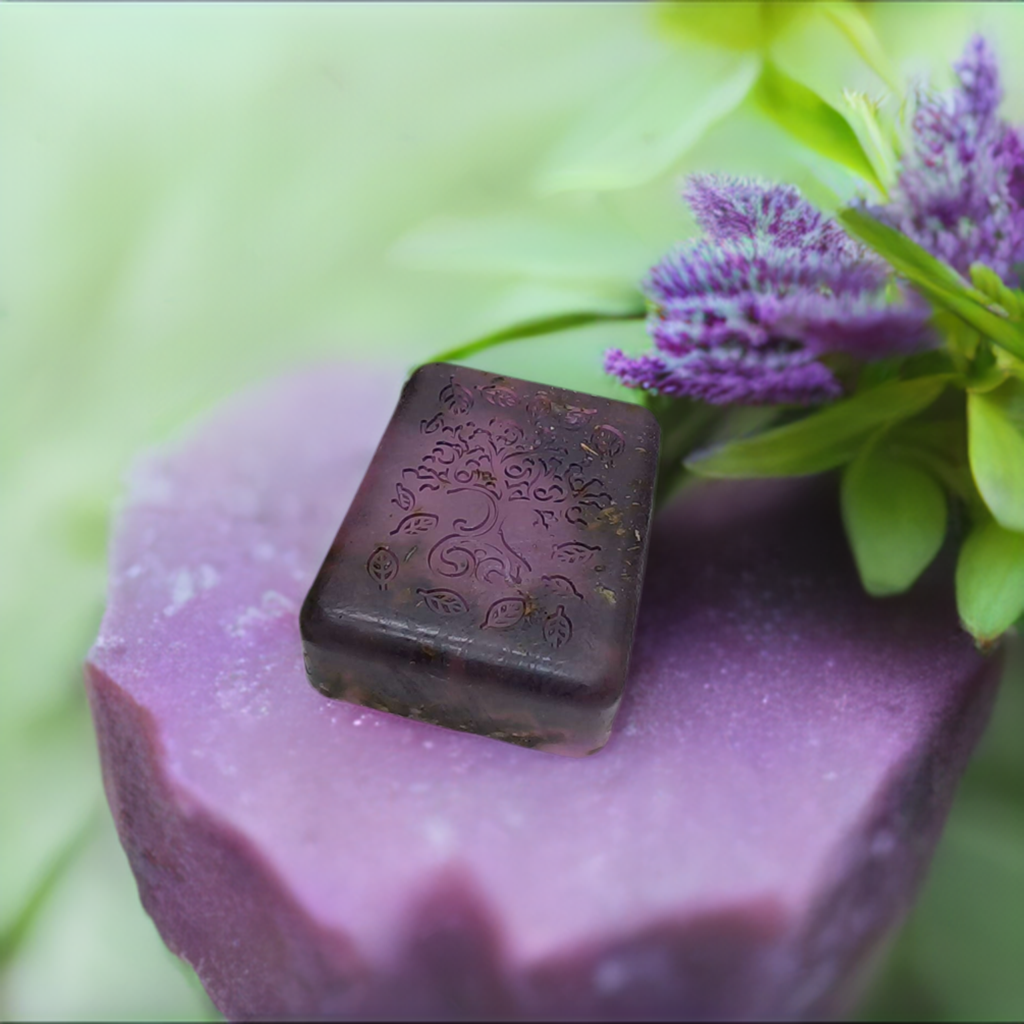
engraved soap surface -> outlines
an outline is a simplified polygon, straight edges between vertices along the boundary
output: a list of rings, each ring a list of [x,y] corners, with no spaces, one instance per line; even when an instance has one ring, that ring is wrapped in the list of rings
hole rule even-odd
[[[421,367],[407,383],[397,409],[302,609],[302,627],[308,676],[322,693],[446,726],[565,754],[588,754],[606,742],[624,684],[646,554],[659,431],[653,417],[642,407],[445,364]]]

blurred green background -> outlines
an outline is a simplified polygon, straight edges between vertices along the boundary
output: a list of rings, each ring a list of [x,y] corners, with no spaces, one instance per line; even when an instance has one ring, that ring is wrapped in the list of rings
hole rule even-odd
[[[753,172],[794,181],[816,196],[849,187],[745,103],[703,132],[702,116],[723,94],[704,87],[722,60],[739,75],[757,11],[733,6],[700,22],[703,43],[667,35],[641,4],[421,4],[364,5],[0,5],[0,904],[0,1015],[7,1019],[216,1019],[193,974],[166,951],[140,905],[104,803],[79,667],[102,614],[107,532],[121,474],[139,450],[172,436],[224,394],[289,367],[324,357],[394,360],[404,365],[517,318],[570,308],[616,306],[629,283],[693,225],[676,198],[678,177],[688,168]],[[866,992],[860,1013],[870,1018],[1024,1019],[1024,669],[1010,672],[992,727],[968,774],[921,900]],[[950,65],[971,30],[988,31],[1004,58],[1008,116],[1024,123],[1024,10],[1016,4],[862,4],[901,81],[917,75],[947,84]],[[845,84],[877,93],[884,87],[832,22],[798,3],[771,46],[779,65],[836,103]],[[642,345],[642,326],[620,324],[496,349],[478,361],[492,368],[608,392],[598,361],[606,345]],[[623,109],[655,68],[668,75],[672,101],[694,142],[680,159]],[[572,149],[618,118],[625,126],[614,148],[648,164],[612,167],[618,188],[572,188]],[[675,78],[685,47],[690,70]]]

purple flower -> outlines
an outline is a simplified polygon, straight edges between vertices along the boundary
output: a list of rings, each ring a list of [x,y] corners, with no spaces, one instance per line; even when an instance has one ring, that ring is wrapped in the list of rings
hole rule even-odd
[[[995,54],[982,36],[972,37],[960,61],[954,65],[959,86],[944,94],[919,94],[910,143],[890,205],[871,211],[964,274],[975,261],[983,262],[1010,284],[1020,283],[1016,265],[1024,261],[1024,143],[1019,132],[996,116],[1002,93]]]
[[[702,229],[714,241],[735,240],[760,236],[772,239],[780,248],[799,248],[805,251],[857,258],[864,252],[838,224],[812,207],[795,187],[766,184],[754,179],[730,178],[714,175],[692,175],[682,192]]]
[[[819,357],[842,352],[861,360],[914,350],[928,343],[927,308],[919,299],[889,302],[890,273],[887,265],[846,235],[839,226],[809,205],[796,188],[713,176],[695,176],[684,193],[707,237],[676,248],[653,268],[643,286],[652,306],[647,325],[656,350],[633,359],[614,349],[606,355],[605,369],[630,386],[717,403],[806,404],[834,399],[842,393],[841,384]]]

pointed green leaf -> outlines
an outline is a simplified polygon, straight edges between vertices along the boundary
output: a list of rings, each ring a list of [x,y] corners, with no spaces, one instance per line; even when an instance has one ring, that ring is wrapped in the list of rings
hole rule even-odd
[[[848,208],[840,213],[839,218],[847,230],[881,255],[899,272],[915,283],[927,285],[940,290],[959,294],[984,305],[989,301],[984,293],[973,287],[951,267],[928,252],[901,232],[885,224],[858,208]]]
[[[948,382],[948,376],[941,375],[887,383],[829,406],[803,419],[752,437],[698,453],[687,461],[687,466],[701,475],[716,477],[775,477],[810,475],[842,465],[852,459],[869,436],[880,427],[905,419],[919,412],[935,401]]]
[[[638,186],[667,170],[709,128],[737,107],[749,92],[761,67],[757,55],[706,46],[674,50],[625,89],[619,87],[607,100],[590,111],[553,154],[538,177],[538,189],[545,193],[575,190],[612,190]]]
[[[1014,291],[1006,286],[993,269],[979,262],[974,262],[969,269],[972,282],[976,287],[1004,309],[1010,320],[1017,321],[1022,320],[1022,308],[1020,299]]]
[[[908,589],[934,558],[942,544],[946,531],[947,503],[942,489],[932,476],[917,467],[895,459],[872,447],[858,455],[844,473],[841,490],[841,504],[844,524],[861,578],[867,592],[875,596],[898,594]]]
[[[935,302],[943,304],[1008,352],[1019,358],[1024,358],[1024,325],[1012,322],[971,299],[966,298],[958,294],[946,293],[921,285],[922,290]]]
[[[842,114],[809,88],[783,72],[774,64],[767,61],[752,94],[761,110],[790,134],[808,147],[847,168],[872,184],[884,193],[884,188],[861,144],[856,133]]]
[[[959,614],[966,629],[981,643],[992,643],[1024,612],[1024,534],[1007,530],[995,522],[988,521],[975,527],[963,545],[959,556],[956,573],[956,589]]]
[[[921,289],[932,301],[951,310],[967,322],[1015,355],[1024,358],[1024,326],[1012,322],[989,308],[990,298],[964,279],[951,267],[937,259],[905,235],[856,208],[848,208],[839,214],[839,218],[848,231],[877,252],[891,264],[895,270]]]
[[[1024,436],[1010,414],[1010,406],[1020,386],[1015,382],[985,393],[973,392],[968,394],[968,442],[970,465],[977,487],[993,516],[1006,529],[1024,532]]]
[[[449,349],[434,357],[428,362],[451,362],[464,359],[497,345],[518,340],[577,328],[600,322],[644,319],[646,312],[643,307],[638,306],[618,312],[577,311],[526,320]]]
[[[898,177],[898,160],[891,141],[890,135],[882,125],[878,107],[866,94],[846,89],[844,96],[848,110],[847,117],[874,169],[879,180],[888,192]]]

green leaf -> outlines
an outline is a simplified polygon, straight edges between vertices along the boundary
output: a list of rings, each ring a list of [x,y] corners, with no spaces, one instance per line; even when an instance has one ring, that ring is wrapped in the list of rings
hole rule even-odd
[[[844,0],[836,0],[817,4],[818,10],[836,25],[857,51],[866,64],[898,94],[901,90],[901,85],[887,56],[871,26],[857,4]]]
[[[973,287],[950,266],[933,256],[903,233],[883,223],[861,209],[851,207],[841,212],[839,218],[847,230],[881,255],[899,272],[915,283],[952,293],[985,305],[989,300],[984,293]]]
[[[981,339],[980,332],[948,309],[939,307],[932,315],[931,324],[945,340],[945,347],[949,352],[951,358],[960,369],[965,369],[971,360],[975,359]]]
[[[995,522],[987,521],[973,528],[961,550],[956,571],[956,589],[959,614],[966,629],[981,643],[992,643],[1024,612],[1024,534],[1008,530]]]
[[[885,190],[861,144],[856,133],[840,112],[830,105],[811,89],[786,74],[771,62],[767,62],[751,94],[762,111],[791,135],[810,148],[847,168],[872,184],[884,194]]]
[[[1020,359],[1024,359],[1024,326],[1010,321],[982,306],[976,300],[968,299],[958,294],[945,293],[922,286],[922,290],[934,301],[942,303],[1007,351]]]
[[[619,312],[577,311],[526,320],[444,351],[427,362],[451,362],[464,359],[497,345],[522,339],[568,330],[601,322],[644,319],[646,310],[640,306]]]
[[[1004,309],[1009,319],[1019,322],[1022,318],[1022,308],[1020,300],[1016,293],[1005,285],[994,270],[982,263],[976,262],[969,267],[972,283],[981,291]]]
[[[1019,385],[1015,382],[984,393],[970,392],[967,399],[968,447],[971,470],[977,487],[993,516],[1006,529],[1024,532],[1024,436],[1010,414],[1011,403],[1018,395]]]
[[[841,505],[844,524],[864,587],[873,597],[897,594],[908,589],[934,558],[942,544],[946,532],[947,503],[942,489],[932,476],[916,466],[894,459],[875,447],[869,447],[858,455],[844,473],[841,490]]]
[[[968,364],[963,375],[967,391],[978,393],[984,393],[997,389],[1007,380],[1008,371],[1000,364],[990,343],[986,340],[977,344],[973,357]]]
[[[761,68],[757,55],[704,46],[675,50],[625,88],[620,87],[602,103],[593,108],[554,152],[538,177],[537,188],[544,193],[578,190],[614,190],[640,185],[664,172],[712,126],[736,108],[748,94]]]
[[[716,477],[777,477],[811,475],[841,465],[852,459],[869,436],[880,427],[903,420],[919,412],[935,401],[948,382],[949,376],[942,375],[884,384],[829,406],[799,421],[779,427],[748,439],[732,442],[693,456],[687,462],[687,466],[701,475]]]
[[[897,179],[898,173],[898,160],[889,133],[881,123],[878,104],[872,101],[866,94],[846,89],[844,96],[848,109],[848,119],[874,169],[879,180],[888,192]]]
[[[985,293],[968,283],[951,267],[937,259],[902,233],[882,223],[860,209],[848,208],[839,214],[839,218],[849,232],[879,253],[900,273],[921,289],[931,300],[951,310],[967,322],[1018,357],[1024,358],[1024,328],[989,309],[990,299]]]

